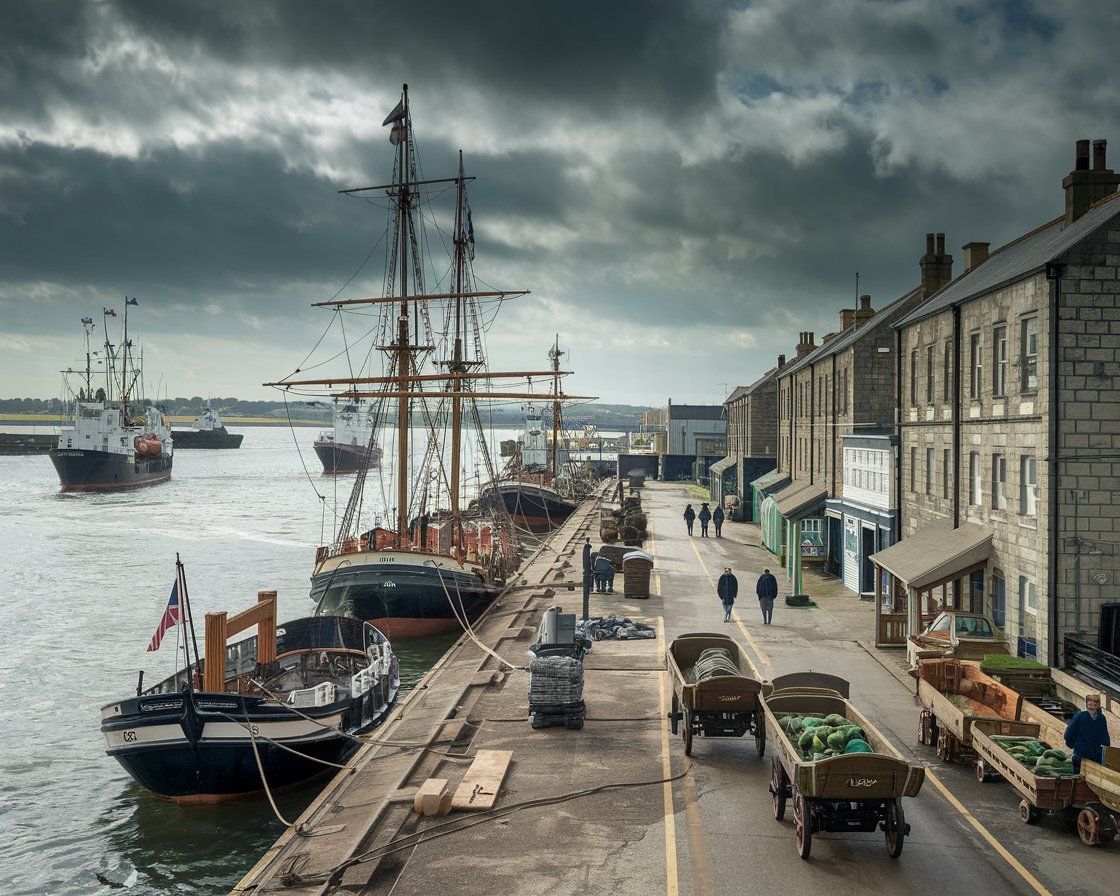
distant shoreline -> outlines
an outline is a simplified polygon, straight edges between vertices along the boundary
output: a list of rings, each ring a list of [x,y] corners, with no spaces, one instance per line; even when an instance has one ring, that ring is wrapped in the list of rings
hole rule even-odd
[[[317,420],[278,419],[272,418],[235,417],[223,416],[223,424],[234,427],[243,426],[286,426],[291,425],[323,428],[330,425],[329,421]],[[21,426],[56,427],[69,421],[54,415],[20,414],[0,414],[0,426]],[[173,427],[189,427],[195,421],[195,416],[167,416]]]

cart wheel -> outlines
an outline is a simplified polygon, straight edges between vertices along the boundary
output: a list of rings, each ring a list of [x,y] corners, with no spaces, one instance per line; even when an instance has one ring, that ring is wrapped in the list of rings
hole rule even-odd
[[[765,756],[766,736],[765,727],[761,720],[756,715],[756,721],[757,729],[755,735],[755,741],[758,758],[761,759]]]
[[[1027,824],[1033,825],[1038,823],[1039,817],[1039,813],[1036,807],[1024,798],[1019,805],[1019,814],[1020,820]]]
[[[1088,846],[1099,846],[1102,841],[1102,834],[1101,815],[1095,807],[1087,806],[1078,813],[1077,820],[1078,833],[1083,843]]]
[[[1118,825],[1117,818],[1111,812],[1105,811],[1100,812],[1101,840],[1102,845],[1107,844],[1116,837]]]
[[[794,816],[796,845],[801,859],[807,859],[810,855],[812,835],[812,820],[809,808],[804,798],[798,790],[794,794]]]
[[[930,710],[924,709],[919,713],[918,734],[918,743],[927,746],[933,745],[933,740],[931,736],[932,727]]]
[[[670,719],[672,734],[676,735],[678,733],[679,721],[679,701],[675,691],[672,696]]]
[[[787,797],[787,784],[784,770],[778,758],[774,757],[772,761],[772,775],[769,789],[772,795],[774,818],[780,822],[784,817]]]
[[[889,854],[892,858],[898,858],[902,852],[906,831],[905,818],[901,798],[886,802],[885,820],[883,826],[885,833],[886,846]]]
[[[975,764],[975,769],[977,780],[983,783],[990,780],[984,761],[978,759]]]
[[[683,712],[683,719],[682,732],[684,743],[684,752],[686,756],[691,756],[693,743],[693,712],[686,708]]]

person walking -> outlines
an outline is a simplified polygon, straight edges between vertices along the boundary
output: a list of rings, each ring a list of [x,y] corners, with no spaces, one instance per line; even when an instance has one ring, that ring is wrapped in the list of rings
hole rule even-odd
[[[686,523],[687,529],[689,536],[693,536],[693,527],[696,517],[696,513],[693,509],[691,504],[687,504],[683,517]]]
[[[1064,734],[1065,743],[1072,751],[1072,764],[1074,773],[1079,775],[1081,759],[1087,758],[1098,763],[1102,761],[1102,748],[1111,744],[1106,720],[1100,708],[1100,694],[1087,694],[1085,697],[1086,709],[1078,712],[1070,719]]]
[[[701,537],[708,537],[708,527],[713,515],[710,510],[708,502],[703,502],[698,516],[701,526]]]
[[[722,527],[725,517],[724,512],[721,506],[717,505],[716,509],[713,511],[712,518],[716,538],[720,538]]]
[[[777,581],[767,567],[756,583],[756,592],[765,624],[771,624],[774,603],[778,592]]]
[[[717,594],[722,604],[724,611],[724,622],[730,622],[732,609],[737,595],[738,586],[737,579],[732,572],[731,567],[727,565],[717,584]]]

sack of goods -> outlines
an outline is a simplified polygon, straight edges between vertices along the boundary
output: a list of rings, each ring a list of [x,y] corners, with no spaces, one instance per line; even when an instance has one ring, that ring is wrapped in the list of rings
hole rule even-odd
[[[546,656],[533,659],[529,665],[530,676],[529,699],[530,706],[554,706],[580,703],[583,698],[583,686],[584,672],[582,662],[572,657],[562,656]]]

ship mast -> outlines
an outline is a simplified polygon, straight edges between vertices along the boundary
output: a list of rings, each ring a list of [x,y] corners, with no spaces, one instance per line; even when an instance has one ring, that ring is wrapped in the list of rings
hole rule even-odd
[[[550,455],[550,470],[554,484],[557,478],[558,470],[558,449],[560,430],[560,374],[559,363],[562,353],[558,348],[558,333],[555,338],[554,346],[549,352],[553,375],[552,449]]]
[[[411,400],[409,396],[411,364],[408,298],[408,267],[411,214],[410,162],[408,155],[411,138],[411,124],[408,109],[408,87],[404,84],[399,112],[390,113],[389,120],[395,118],[389,141],[397,146],[399,175],[396,197],[398,228],[400,243],[398,255],[401,275],[399,279],[400,297],[397,340],[395,346],[398,396],[397,507],[397,530],[398,547],[408,547],[408,497],[409,431]]]
[[[462,334],[465,327],[463,320],[464,304],[461,297],[464,287],[464,275],[466,234],[464,229],[463,210],[465,187],[462,150],[460,150],[458,174],[456,180],[456,215],[454,235],[454,292],[456,296],[453,305],[454,314],[453,347],[449,370],[453,375],[466,371],[463,356]],[[455,393],[452,399],[451,467],[450,472],[450,505],[453,529],[453,544],[461,545],[462,525],[460,516],[459,497],[461,469],[461,401],[459,383],[452,380],[447,387]]]

